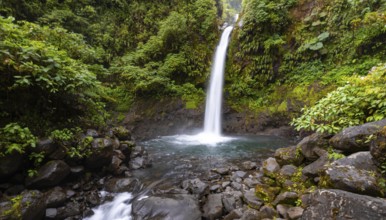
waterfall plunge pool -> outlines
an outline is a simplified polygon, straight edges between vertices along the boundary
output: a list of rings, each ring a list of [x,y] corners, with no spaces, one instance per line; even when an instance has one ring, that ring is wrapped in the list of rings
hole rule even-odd
[[[271,156],[277,148],[291,146],[291,141],[287,139],[275,136],[265,136],[261,135],[257,136],[248,135],[238,136],[218,137],[217,143],[210,141],[201,141],[197,136],[181,135],[174,136],[166,136],[143,142],[139,144],[145,147],[152,159],[152,167],[134,171],[133,175],[146,182],[152,182],[164,178],[171,182],[176,183],[186,179],[198,177],[204,179],[208,179],[212,170],[216,168],[229,167],[241,167],[243,162],[248,161],[256,162],[258,164],[263,160]]]

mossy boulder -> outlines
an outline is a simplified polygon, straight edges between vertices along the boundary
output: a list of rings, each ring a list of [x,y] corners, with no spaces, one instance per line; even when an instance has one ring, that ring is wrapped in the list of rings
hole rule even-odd
[[[280,191],[280,187],[274,187],[264,184],[257,184],[255,187],[255,195],[261,200],[265,202],[263,203],[271,203],[276,197],[276,196]]]
[[[363,125],[350,127],[345,129],[341,132],[337,134],[330,139],[330,143],[334,148],[342,151],[348,154],[357,152],[362,151],[368,151],[370,148],[371,138],[378,132],[382,130],[386,125],[386,119],[383,120],[364,124]]]
[[[114,127],[112,130],[114,135],[120,140],[130,140],[131,138],[131,132],[126,128],[122,126],[118,126],[120,127]]]
[[[370,152],[372,156],[374,162],[377,166],[381,168],[381,167],[386,165],[386,126],[379,131],[379,132],[375,134],[374,138],[371,143]]]
[[[301,152],[300,148],[298,148],[295,146],[289,146],[291,147],[284,148],[280,148],[275,151],[275,155],[274,156],[276,160],[279,165],[284,166],[282,165],[292,164],[296,166],[300,165],[304,160],[304,157]]]

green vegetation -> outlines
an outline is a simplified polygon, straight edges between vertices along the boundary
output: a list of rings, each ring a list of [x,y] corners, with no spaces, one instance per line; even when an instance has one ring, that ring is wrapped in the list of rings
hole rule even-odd
[[[361,1],[341,0],[312,2],[307,0],[297,1],[271,1],[249,0],[243,2],[243,25],[235,29],[233,38],[230,48],[226,89],[229,95],[228,102],[235,110],[247,109],[258,114],[265,113],[284,116],[289,121],[294,117],[298,117],[302,108],[309,110],[302,115],[303,119],[298,119],[297,127],[325,132],[335,132],[346,126],[384,118],[382,106],[375,107],[375,103],[382,100],[382,95],[376,97],[369,89],[371,85],[370,80],[361,84],[362,89],[353,89],[355,81],[362,76],[366,76],[371,68],[385,62],[384,58],[386,49],[383,40],[386,36],[385,19],[384,15],[386,8],[385,1]],[[324,103],[319,102],[319,106],[326,105],[329,98],[325,98],[331,91],[337,99],[337,93],[350,93],[352,89],[363,95],[354,101],[361,101],[366,93],[371,93],[365,102],[370,102],[351,112],[352,108],[343,107],[345,112],[334,116],[321,116],[311,122],[317,124],[324,120],[323,126],[318,126],[304,120],[312,114],[323,114],[319,112],[314,112],[318,107],[310,108],[323,98]],[[379,89],[382,94],[385,88],[379,87],[382,83],[382,78],[377,83]],[[337,102],[331,109],[341,108]],[[353,85],[342,88],[346,85],[348,80]],[[362,116],[351,116],[351,114],[357,115],[364,111]],[[340,94],[341,99],[345,100],[344,94]],[[335,122],[341,120],[341,115],[345,115],[341,122]],[[350,116],[345,116],[350,110]]]

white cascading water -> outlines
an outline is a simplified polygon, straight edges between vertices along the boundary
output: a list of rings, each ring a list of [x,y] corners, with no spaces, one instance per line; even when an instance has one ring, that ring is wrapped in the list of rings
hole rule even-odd
[[[132,194],[127,192],[122,193],[118,194],[114,197],[114,201],[108,202],[94,209],[93,208],[94,213],[93,215],[89,217],[84,219],[85,220],[131,220],[131,204],[124,202],[132,198]],[[104,196],[105,192],[101,192],[102,196]]]
[[[229,37],[233,27],[229,26],[224,30],[219,44],[217,47],[214,60],[214,63],[212,67],[210,83],[209,88],[207,92],[206,103],[205,117],[204,126],[204,133],[216,136],[221,136],[221,119],[222,99],[224,78],[224,74],[226,55],[227,49],[229,42]]]

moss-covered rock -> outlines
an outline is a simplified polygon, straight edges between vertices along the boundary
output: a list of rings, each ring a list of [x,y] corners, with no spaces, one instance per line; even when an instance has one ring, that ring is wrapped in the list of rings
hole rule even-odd
[[[381,168],[381,169],[385,169],[386,161],[386,126],[379,131],[379,132],[375,134],[373,141],[371,143],[370,152],[372,156],[373,160],[377,166]]]
[[[304,156],[302,154],[300,148],[298,148],[295,146],[289,146],[291,147],[284,148],[280,148],[275,151],[275,155],[274,155],[277,162],[280,165],[292,164],[296,166],[300,165],[303,161],[304,160]]]

